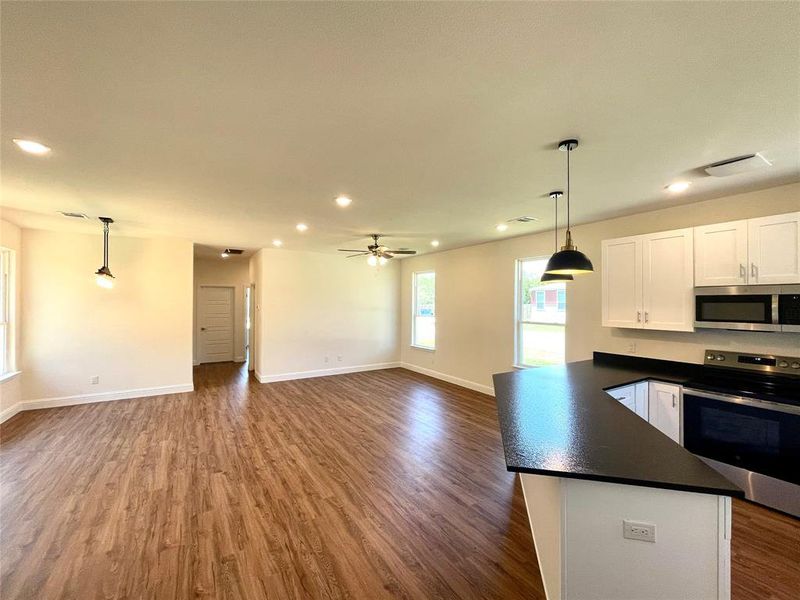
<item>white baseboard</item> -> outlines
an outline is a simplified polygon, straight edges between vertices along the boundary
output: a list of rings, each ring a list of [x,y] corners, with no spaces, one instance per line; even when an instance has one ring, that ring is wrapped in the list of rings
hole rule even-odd
[[[234,362],[238,363],[242,363],[246,361],[245,360],[244,356],[237,356],[234,358]]]
[[[277,374],[263,375],[257,371],[254,372],[259,382],[264,383],[330,376],[351,373],[400,367],[402,365],[398,362],[389,362],[387,363],[377,363],[353,366],[296,372],[281,373]]]
[[[126,390],[59,397],[55,397],[21,401],[0,413],[0,422],[5,421],[20,412],[24,411],[110,401],[147,397],[178,393],[192,392],[194,388],[192,383],[166,386]]]
[[[404,362],[400,363],[401,368],[409,370],[451,383],[463,387],[489,395],[494,396],[494,390],[493,386],[488,386],[450,375],[437,371],[415,365],[410,363]]]

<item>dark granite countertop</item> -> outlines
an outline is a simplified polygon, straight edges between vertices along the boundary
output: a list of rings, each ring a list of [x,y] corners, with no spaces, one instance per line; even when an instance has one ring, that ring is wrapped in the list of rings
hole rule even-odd
[[[603,390],[649,379],[681,384],[699,375],[699,365],[595,353],[595,361],[582,361],[560,366],[537,368],[493,375],[495,394],[507,468],[511,471],[731,496],[744,497],[743,492],[717,472],[610,396]]]

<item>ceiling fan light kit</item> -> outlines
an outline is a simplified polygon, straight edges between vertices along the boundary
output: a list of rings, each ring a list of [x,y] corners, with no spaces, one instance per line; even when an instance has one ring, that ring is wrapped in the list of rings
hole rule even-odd
[[[593,266],[590,260],[584,253],[580,252],[573,243],[570,227],[570,153],[578,147],[578,139],[569,139],[559,142],[558,149],[567,153],[567,227],[565,235],[565,242],[560,251],[553,254],[545,267],[545,272],[554,275],[575,275],[593,272]]]
[[[115,222],[110,217],[98,217],[103,224],[103,234],[104,238],[103,245],[103,264],[95,273],[95,277],[97,285],[104,288],[109,289],[113,288],[115,278],[112,274],[108,266],[109,256],[109,224]]]
[[[391,249],[378,243],[381,234],[370,234],[374,242],[368,246],[366,250],[344,249],[338,249],[338,251],[352,253],[345,258],[351,258],[359,256],[367,256],[367,264],[370,266],[382,266],[386,264],[388,260],[399,254],[406,255],[412,255],[416,254],[416,250],[398,249]]]

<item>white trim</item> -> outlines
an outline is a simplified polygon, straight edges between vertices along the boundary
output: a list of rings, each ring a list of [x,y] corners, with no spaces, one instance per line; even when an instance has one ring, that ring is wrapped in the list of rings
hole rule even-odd
[[[245,360],[244,356],[240,356],[242,355],[238,356],[235,356],[234,358],[234,362],[241,363],[245,362]]]
[[[494,390],[493,386],[488,386],[457,377],[433,370],[418,366],[411,363],[402,362],[400,366],[405,369],[429,376],[438,379],[463,387],[489,395],[494,396]]]
[[[20,412],[25,411],[111,401],[189,392],[194,391],[193,383],[166,386],[94,393],[60,397],[55,397],[21,401],[10,407],[0,414],[0,423]]]
[[[0,375],[0,383],[13,379],[22,373],[18,370],[16,371],[11,371],[6,373],[2,375]]]
[[[401,363],[397,362],[389,362],[385,363],[376,363],[363,365],[296,372],[292,372],[264,375],[257,371],[255,372],[257,380],[261,383],[267,383],[291,380],[331,376],[350,373],[395,368],[401,367]]]
[[[429,352],[435,352],[436,348],[435,347],[431,347],[414,344],[410,344],[410,348],[412,348]]]

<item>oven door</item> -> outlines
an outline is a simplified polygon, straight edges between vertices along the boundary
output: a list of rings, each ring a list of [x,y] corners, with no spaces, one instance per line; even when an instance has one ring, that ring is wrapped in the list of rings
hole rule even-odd
[[[744,469],[800,485],[800,407],[704,391],[685,389],[683,396],[683,438],[685,448],[695,454]]]
[[[767,287],[741,286],[724,288],[696,288],[695,293],[695,327],[706,328],[731,329],[758,331],[781,331],[781,326],[778,317],[778,290]]]

